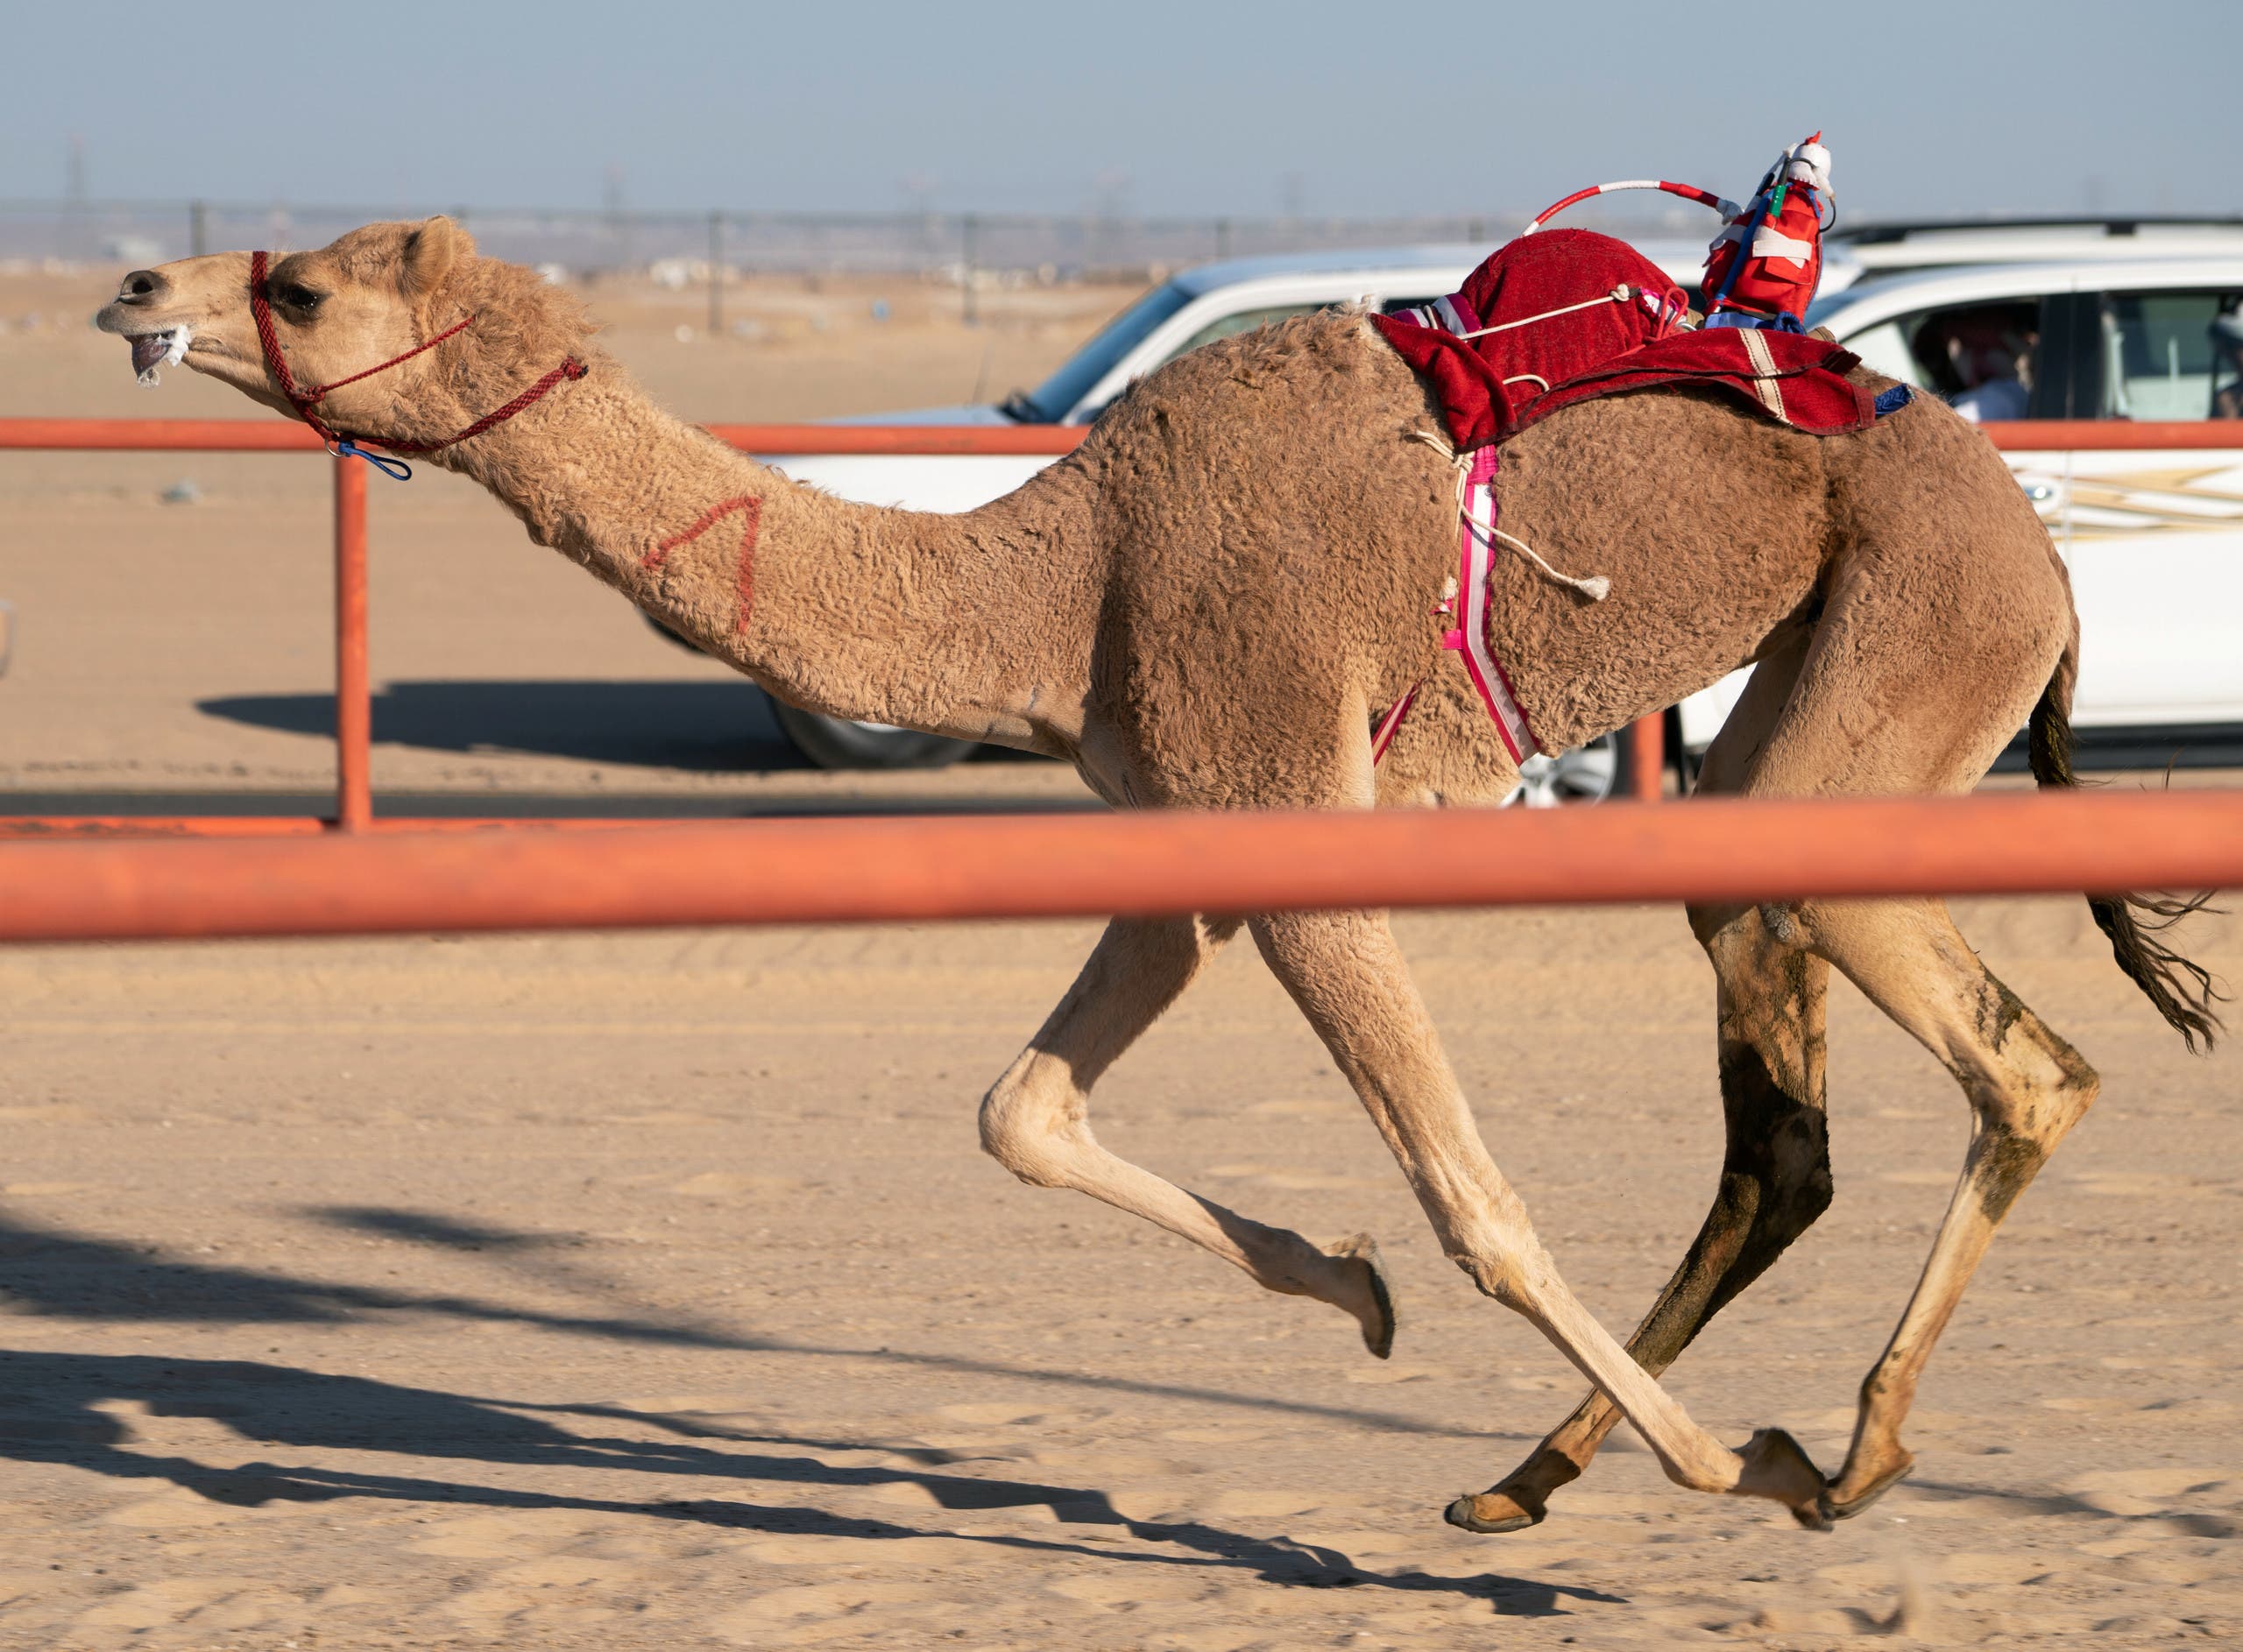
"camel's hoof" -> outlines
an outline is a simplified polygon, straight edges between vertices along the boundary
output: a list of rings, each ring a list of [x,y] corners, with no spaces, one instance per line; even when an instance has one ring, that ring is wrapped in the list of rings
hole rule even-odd
[[[1357,1315],[1365,1345],[1372,1355],[1382,1359],[1390,1358],[1397,1325],[1393,1295],[1377,1243],[1369,1233],[1356,1233],[1325,1247],[1327,1256],[1359,1260],[1366,1266],[1370,1299],[1369,1317]]]
[[[1546,1511],[1544,1507],[1525,1505],[1498,1489],[1478,1494],[1461,1494],[1444,1509],[1444,1520],[1453,1526],[1478,1534],[1494,1535],[1525,1530],[1544,1521]]]
[[[1851,1518],[1862,1513],[1907,1475],[1914,1467],[1913,1457],[1904,1453],[1900,1462],[1868,1484],[1864,1489],[1841,1499],[1833,1494],[1838,1490],[1836,1485],[1827,1488],[1819,1501],[1819,1511],[1826,1521],[1832,1521]]]
[[[1829,1530],[1830,1521],[1822,1507],[1826,1486],[1819,1471],[1793,1437],[1780,1428],[1758,1430],[1739,1453],[1745,1467],[1734,1490],[1740,1494],[1764,1496],[1786,1505],[1800,1526],[1811,1530]]]

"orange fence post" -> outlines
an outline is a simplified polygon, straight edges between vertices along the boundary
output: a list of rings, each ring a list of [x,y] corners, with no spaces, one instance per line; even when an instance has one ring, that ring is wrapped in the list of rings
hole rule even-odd
[[[363,463],[339,455],[334,459],[336,693],[337,811],[335,824],[341,831],[357,831],[371,824],[371,710],[367,625],[366,482]]]
[[[1631,724],[1623,744],[1626,762],[1626,795],[1638,802],[1659,802],[1663,796],[1665,768],[1665,714],[1654,712]]]

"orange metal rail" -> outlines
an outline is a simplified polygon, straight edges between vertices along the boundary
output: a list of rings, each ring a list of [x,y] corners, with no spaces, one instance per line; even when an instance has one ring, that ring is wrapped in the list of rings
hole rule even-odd
[[[1087,437],[1088,427],[1068,426],[950,427],[796,424],[723,424],[708,427],[720,439],[742,450],[776,456],[810,455],[1057,455],[1071,451]],[[271,452],[317,452],[321,441],[301,424],[257,420],[156,420],[72,418],[0,418],[0,450],[124,450]],[[2243,447],[2243,434],[2223,421],[2137,422],[2119,420],[1990,422],[1981,427],[1997,448],[2025,451],[2078,450],[2206,450]]]
[[[264,839],[322,837],[336,830],[336,820],[300,815],[240,816],[207,815],[0,816],[0,841],[50,842],[111,839],[124,837]],[[552,816],[386,816],[365,821],[353,830],[377,833],[468,833],[507,830],[609,830],[646,826],[646,818]]]
[[[1058,818],[910,818],[619,828],[591,840],[581,834],[364,834],[255,843],[135,841],[18,844],[0,854],[0,941],[15,942],[1077,916],[1332,908],[1774,899],[2243,885],[2243,791],[2090,795],[1705,801],[1659,809],[1405,811],[1350,814],[1126,814]]]
[[[354,832],[372,824],[364,474],[349,460],[337,458],[334,476],[336,593],[337,804],[331,822],[288,823],[229,817],[148,819],[138,830],[167,835],[269,837],[328,827]],[[728,424],[710,427],[713,434],[742,450],[775,456],[811,455],[1033,455],[1065,454],[1086,439],[1087,427],[1060,426],[955,427]],[[59,418],[0,418],[0,450],[317,452],[322,442],[302,424],[258,420],[198,420]],[[2064,449],[2209,449],[2243,446],[2237,434],[2219,424],[2045,421],[1986,425],[1985,432],[1999,448],[2033,451]],[[1662,793],[1661,719],[1654,715],[1638,721],[1624,744],[1626,794],[1638,801],[1656,801]],[[130,829],[121,821],[86,817],[0,817],[0,838],[73,833],[103,835]]]
[[[2243,427],[2222,421],[2163,422],[2077,420],[2072,420],[1992,421],[1980,427],[1995,446],[2006,451],[2197,450],[2243,448]]]
[[[725,424],[707,427],[717,437],[742,450],[775,456],[810,455],[1061,455],[1077,448],[1088,434],[1087,426],[939,427],[791,424]],[[308,427],[297,423],[249,420],[173,420],[124,419],[0,418],[0,450],[46,450],[294,452],[320,451],[322,444]]]

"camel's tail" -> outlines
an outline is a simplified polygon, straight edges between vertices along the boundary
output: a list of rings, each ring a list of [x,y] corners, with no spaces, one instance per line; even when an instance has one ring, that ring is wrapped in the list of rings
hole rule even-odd
[[[2111,942],[2116,962],[2195,1053],[2199,1037],[2208,1053],[2223,1025],[2211,1006],[2223,997],[2207,970],[2168,947],[2159,936],[2178,919],[2206,906],[2208,893],[2185,899],[2155,895],[2091,895],[2087,898],[2096,923]],[[2072,735],[2069,717],[2078,662],[2077,624],[2054,674],[2031,714],[2028,729],[2030,769],[2041,788],[2077,786],[2071,765]]]

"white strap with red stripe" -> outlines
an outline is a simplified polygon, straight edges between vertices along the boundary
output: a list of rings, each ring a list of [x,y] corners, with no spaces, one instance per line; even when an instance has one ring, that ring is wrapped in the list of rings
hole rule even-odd
[[[1487,648],[1486,628],[1489,579],[1497,552],[1495,479],[1497,469],[1497,451],[1492,445],[1474,451],[1465,481],[1464,505],[1460,526],[1460,595],[1463,604],[1459,625],[1444,635],[1442,646],[1458,652],[1512,759],[1519,762],[1540,751],[1502,666]]]

